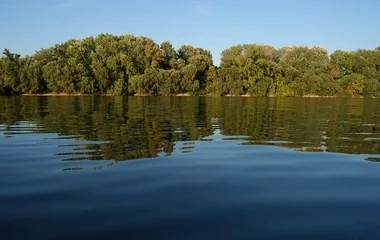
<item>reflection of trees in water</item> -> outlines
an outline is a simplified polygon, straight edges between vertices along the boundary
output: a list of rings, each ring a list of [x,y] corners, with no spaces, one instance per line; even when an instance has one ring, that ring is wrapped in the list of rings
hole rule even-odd
[[[348,153],[360,153],[375,154],[379,153],[380,147],[380,131],[378,127],[380,108],[373,99],[320,99],[298,98],[225,98],[219,101],[220,127],[224,135],[243,135],[252,137],[246,144],[270,144],[294,149],[304,151],[322,151]]]
[[[2,110],[0,117],[0,124],[11,125],[17,121],[31,121],[43,127],[42,132],[55,132],[61,135],[73,135],[78,139],[108,142],[100,144],[86,144],[79,146],[88,152],[83,156],[76,154],[71,160],[90,159],[106,159],[123,160],[155,157],[159,154],[169,155],[174,151],[190,152],[195,151],[195,145],[178,147],[173,146],[177,142],[201,140],[207,137],[211,139],[215,127],[219,128],[222,136],[249,136],[238,140],[246,144],[274,145],[304,151],[327,151],[332,152],[378,154],[380,147],[380,131],[378,127],[380,112],[380,106],[372,99],[319,99],[297,98],[252,98],[230,97],[219,98],[207,97],[107,97],[88,96],[84,97],[22,97],[0,98],[0,106]]]
[[[72,97],[16,97],[12,98],[0,98],[0,105],[4,111],[0,118],[0,122],[9,125],[21,120],[29,120],[43,126],[45,132],[56,132],[62,135],[74,135],[79,139],[109,141],[101,146],[102,155],[92,155],[89,159],[110,159],[121,160],[156,157],[160,151],[170,155],[174,148],[173,142],[200,139],[204,136],[210,135],[212,131],[211,124],[206,121],[206,117],[197,106],[204,104],[205,99],[199,98],[153,97]],[[95,145],[84,145],[83,148],[93,149]],[[82,157],[75,156],[77,160]]]

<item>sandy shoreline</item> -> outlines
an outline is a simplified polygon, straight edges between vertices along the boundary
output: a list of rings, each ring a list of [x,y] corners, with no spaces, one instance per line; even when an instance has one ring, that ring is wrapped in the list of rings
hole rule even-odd
[[[21,96],[154,96],[156,95],[144,94],[125,95],[117,95],[99,94],[92,94],[74,93],[51,93],[35,94],[27,93],[25,94],[21,94]],[[158,96],[192,96],[188,93],[182,93],[180,94],[161,95]]]
[[[93,94],[73,93],[53,93],[35,94],[31,94],[27,93],[29,94],[21,94],[21,96],[113,96],[115,95],[99,94]],[[303,96],[298,96],[297,97],[309,98],[342,98],[339,96],[326,96],[310,95],[307,95]],[[240,95],[226,94],[228,95],[224,95],[224,97],[255,97],[257,96],[252,96],[248,94]],[[191,96],[193,96],[188,93],[183,93],[179,94],[161,95],[158,96],[183,96],[185,97]],[[119,95],[122,96],[132,96],[141,97],[154,96],[156,95],[144,94],[136,94],[132,95]],[[292,96],[275,96],[271,95],[266,97],[274,98],[279,97],[296,97],[297,96]],[[214,97],[217,95],[208,94],[206,95],[193,95],[196,96],[210,96]],[[365,98],[362,96],[351,96],[348,98]]]
[[[32,94],[28,93],[26,94],[21,94],[21,96],[90,96],[95,94],[91,94],[75,93],[52,93],[36,94]]]

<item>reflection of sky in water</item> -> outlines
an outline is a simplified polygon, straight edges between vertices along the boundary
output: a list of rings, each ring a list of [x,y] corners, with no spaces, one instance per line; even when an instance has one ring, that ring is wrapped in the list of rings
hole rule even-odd
[[[18,122],[10,126],[1,125],[0,128],[1,136],[8,139],[1,140],[1,152],[5,157],[8,155],[13,156],[20,152],[20,155],[28,156],[47,157],[62,161],[63,165],[66,165],[63,170],[76,170],[91,169],[95,170],[113,164],[113,160],[98,161],[94,162],[90,161],[78,161],[81,160],[102,160],[103,158],[101,148],[101,144],[107,144],[107,141],[88,141],[77,135],[67,136],[63,136],[56,133],[44,133],[44,128],[33,123],[29,122]]]

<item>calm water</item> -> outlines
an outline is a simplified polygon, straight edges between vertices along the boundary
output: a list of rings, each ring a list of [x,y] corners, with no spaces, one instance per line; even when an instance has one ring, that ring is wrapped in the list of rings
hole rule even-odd
[[[374,240],[380,237],[380,100],[369,99],[244,98],[162,97],[0,97],[0,239],[220,239],[323,239]]]

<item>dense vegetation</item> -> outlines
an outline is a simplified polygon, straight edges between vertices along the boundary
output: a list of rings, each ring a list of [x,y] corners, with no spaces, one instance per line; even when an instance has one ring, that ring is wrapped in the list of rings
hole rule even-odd
[[[346,95],[353,96],[380,97],[380,47],[373,50],[359,50],[351,52],[338,50],[330,55],[324,48],[298,46],[276,49],[272,46],[251,44],[232,46],[222,52],[220,67],[214,67],[210,51],[184,44],[177,51],[168,41],[158,44],[149,38],[130,35],[117,36],[106,34],[100,35],[79,40],[71,40],[46,49],[41,49],[31,56],[22,57],[5,49],[0,60],[0,94],[43,93],[71,93],[125,95],[141,94],[154,95],[167,95],[187,93],[197,95],[211,94],[216,95],[239,95],[248,94],[252,96],[305,96],[309,95],[326,96]]]

